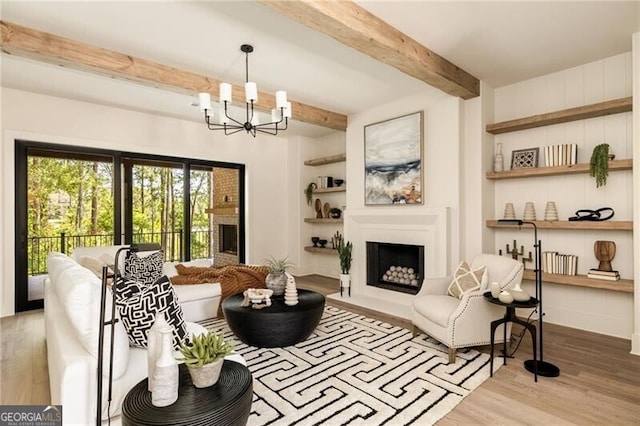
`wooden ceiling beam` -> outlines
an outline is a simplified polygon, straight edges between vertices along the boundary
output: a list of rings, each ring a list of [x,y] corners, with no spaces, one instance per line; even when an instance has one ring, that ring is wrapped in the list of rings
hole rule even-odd
[[[14,55],[121,80],[130,81],[187,95],[194,95],[200,92],[208,92],[215,98],[219,97],[219,80],[117,52],[87,44],[5,21],[0,21],[1,47],[3,52]],[[347,119],[345,115],[315,107],[291,100],[293,118],[296,120],[337,130],[346,131]],[[275,107],[275,96],[261,91],[256,109],[268,112]],[[233,85],[233,95],[235,99],[244,99],[244,86]]]
[[[395,68],[451,95],[466,99],[480,96],[480,85],[478,79],[422,45],[353,2],[346,0],[335,1],[319,0],[297,0],[293,1],[271,0],[257,0],[275,11],[324,34],[379,61]]]

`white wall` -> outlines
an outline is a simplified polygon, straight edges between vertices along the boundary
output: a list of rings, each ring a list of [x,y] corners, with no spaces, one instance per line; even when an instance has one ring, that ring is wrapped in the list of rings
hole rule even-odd
[[[398,223],[402,223],[403,215],[422,210],[426,212],[430,208],[449,208],[449,242],[446,255],[449,271],[451,262],[457,262],[460,256],[460,224],[461,180],[461,142],[463,130],[462,122],[464,113],[462,101],[439,91],[426,87],[423,92],[376,107],[349,117],[349,124],[346,137],[348,190],[347,195],[347,218],[351,210],[368,211],[374,214],[383,212],[397,216]],[[423,182],[422,192],[423,205],[364,206],[364,126],[374,123],[423,110],[424,112]],[[366,253],[354,246],[353,261],[355,267],[366,263]],[[350,239],[348,221],[345,228],[345,238]]]
[[[3,178],[0,187],[0,199],[2,203],[2,226],[0,230],[1,303],[0,316],[14,314],[14,140],[19,139],[163,155],[205,159],[246,164],[247,178],[246,189],[247,203],[247,263],[259,263],[268,255],[285,256],[288,250],[290,216],[288,208],[288,190],[282,190],[291,166],[287,156],[289,141],[283,138],[264,136],[254,138],[244,134],[226,136],[207,130],[204,124],[47,96],[11,89],[3,88],[1,92],[2,111],[1,122],[2,148],[0,152]]]
[[[495,121],[497,122],[614,99],[631,96],[633,78],[631,53],[625,53],[584,65],[495,89]],[[517,217],[522,215],[525,202],[534,202],[538,219],[543,219],[546,201],[555,201],[561,220],[566,220],[578,210],[611,207],[615,210],[614,220],[633,220],[633,193],[632,171],[610,173],[607,185],[596,189],[595,181],[587,174],[521,179],[512,179],[495,182],[495,218],[502,218],[505,202],[514,202]],[[633,118],[630,112],[503,134],[495,136],[495,143],[502,143],[506,170],[509,164],[512,150],[540,147],[539,164],[543,162],[542,146],[566,143],[579,144],[578,162],[589,162],[592,150],[598,144],[608,142],[617,159],[631,158],[633,154]],[[634,312],[633,294],[545,283],[544,300],[547,321],[568,326],[629,339],[632,333]],[[614,240],[617,246],[613,267],[618,270],[623,278],[634,278],[634,260],[631,231],[584,231],[540,230],[539,234],[543,249],[578,255],[578,274],[585,274],[589,268],[598,267],[592,248],[595,240]],[[528,251],[533,251],[533,233],[498,229],[495,233],[496,249],[505,249],[506,243],[512,246],[514,239]]]
[[[297,160],[298,168],[298,178],[301,185],[295,189],[298,202],[296,206],[299,217],[298,226],[299,231],[296,245],[299,255],[299,267],[296,272],[303,275],[312,273],[335,278],[339,278],[340,270],[339,258],[334,255],[305,252],[302,247],[312,245],[311,236],[317,236],[328,241],[327,248],[331,243],[331,237],[338,231],[343,234],[343,224],[311,224],[303,222],[303,218],[313,218],[316,214],[313,203],[309,207],[303,192],[309,182],[316,182],[317,176],[331,176],[335,179],[346,179],[346,162],[342,162],[319,166],[305,166],[303,161],[345,153],[345,132],[337,131],[319,138],[299,138],[299,148]],[[346,204],[346,192],[337,192],[335,193],[315,194],[313,199],[319,198],[323,205],[328,202],[331,207],[343,208]],[[347,189],[350,183],[346,182]]]

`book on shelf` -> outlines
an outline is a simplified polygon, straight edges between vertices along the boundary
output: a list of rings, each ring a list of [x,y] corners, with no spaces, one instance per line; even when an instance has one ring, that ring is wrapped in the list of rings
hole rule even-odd
[[[573,165],[577,164],[577,152],[578,148],[577,144],[558,144],[560,145],[544,146],[544,163],[546,167]]]
[[[589,274],[612,277],[619,276],[619,271],[614,271],[616,270],[610,271],[604,271],[597,269],[591,268],[588,272]]]
[[[575,255],[562,254],[555,251],[547,251],[543,252],[542,261],[542,269],[545,273],[565,275],[576,275],[577,271],[578,257]]]
[[[613,276],[602,275],[589,273],[587,275],[588,278],[601,280],[612,281],[617,281],[621,280],[619,275]]]

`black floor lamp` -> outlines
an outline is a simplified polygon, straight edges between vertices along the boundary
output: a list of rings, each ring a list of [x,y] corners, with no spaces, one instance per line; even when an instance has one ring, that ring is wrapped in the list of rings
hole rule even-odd
[[[524,224],[532,225],[534,229],[534,246],[536,254],[535,259],[535,296],[539,302],[538,312],[539,318],[538,330],[539,334],[538,338],[539,354],[538,360],[526,360],[524,363],[525,368],[532,373],[537,372],[538,375],[545,377],[555,377],[559,376],[560,372],[559,368],[553,364],[544,361],[543,346],[543,319],[544,313],[543,309],[542,286],[542,257],[541,242],[538,238],[537,231],[537,225],[533,222],[525,221],[517,219],[502,219],[497,222],[506,225],[512,225],[521,227]],[[533,348],[534,352],[538,348]]]
[[[116,251],[114,260],[113,273],[109,274],[107,266],[103,267],[102,272],[102,282],[100,308],[100,322],[99,333],[97,369],[97,386],[96,425],[101,426],[102,406],[102,381],[104,353],[104,326],[110,326],[110,346],[108,400],[109,407],[108,412],[110,425],[110,405],[112,398],[113,364],[113,355],[115,342],[114,337],[115,325],[118,320],[115,318],[117,283],[117,278],[122,276],[119,270],[118,263],[119,256],[122,251],[139,252],[160,250],[160,245],[156,243],[141,243],[128,246],[123,246]],[[108,321],[105,320],[107,282],[108,278],[112,278],[112,294],[111,319]]]

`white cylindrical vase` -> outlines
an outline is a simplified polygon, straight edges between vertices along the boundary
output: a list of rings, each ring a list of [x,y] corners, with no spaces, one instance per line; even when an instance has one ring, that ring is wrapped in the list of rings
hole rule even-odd
[[[156,361],[154,373],[154,385],[152,391],[152,405],[159,407],[164,407],[173,404],[178,398],[179,376],[179,370],[178,365],[173,355],[173,348],[172,344],[173,338],[172,328],[168,326],[161,329],[162,344],[160,354]]]

